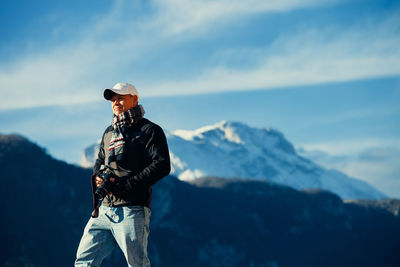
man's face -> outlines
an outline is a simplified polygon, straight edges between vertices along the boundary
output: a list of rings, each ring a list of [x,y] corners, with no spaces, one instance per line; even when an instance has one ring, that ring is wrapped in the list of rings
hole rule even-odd
[[[116,115],[118,115],[136,106],[138,101],[137,96],[127,95],[122,95],[114,94],[110,101],[111,101],[113,113]]]

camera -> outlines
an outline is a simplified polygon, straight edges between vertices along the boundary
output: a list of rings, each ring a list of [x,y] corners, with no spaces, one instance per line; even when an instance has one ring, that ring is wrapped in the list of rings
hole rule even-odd
[[[96,189],[95,194],[97,198],[97,199],[102,200],[108,193],[112,192],[115,187],[115,183],[110,180],[111,177],[115,177],[111,171],[107,169],[99,174],[98,177],[102,178],[103,180],[102,184]]]

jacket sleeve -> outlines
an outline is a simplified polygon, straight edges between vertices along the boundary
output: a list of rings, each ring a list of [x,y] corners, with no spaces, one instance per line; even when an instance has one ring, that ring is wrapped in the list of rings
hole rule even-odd
[[[169,151],[165,135],[162,129],[157,125],[152,125],[148,131],[150,137],[147,142],[145,146],[145,154],[150,162],[149,165],[136,175],[129,178],[127,182],[129,188],[133,188],[135,185],[146,186],[148,187],[153,185],[162,178],[170,173],[171,166],[170,165],[170,160]]]

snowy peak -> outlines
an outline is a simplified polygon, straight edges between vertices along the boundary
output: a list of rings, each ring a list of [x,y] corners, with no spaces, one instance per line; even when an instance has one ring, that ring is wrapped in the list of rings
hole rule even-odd
[[[213,137],[214,136],[218,139],[226,139],[226,141],[239,144],[245,143],[240,139],[240,137],[237,133],[237,126],[241,127],[246,125],[243,124],[223,121],[213,125],[202,127],[196,130],[177,130],[173,132],[173,134],[182,138],[188,141],[201,140],[207,138]],[[237,124],[236,127],[232,124]]]
[[[317,188],[334,192],[344,198],[380,198],[385,196],[365,182],[351,178],[342,173],[322,168],[311,161],[298,155],[293,146],[284,136],[281,132],[270,128],[255,128],[239,122],[229,121],[224,121],[194,130],[176,130],[167,136],[170,149],[172,168],[172,173],[182,180],[187,180],[191,181],[201,177],[208,176],[247,178],[270,181],[290,186],[298,189]]]
[[[285,152],[295,154],[295,150],[292,144],[285,139],[283,134],[276,130],[269,128],[260,129],[251,127],[241,122],[229,121],[221,121],[221,122],[194,130],[176,130],[168,137],[179,137],[187,141],[198,143],[210,143],[216,146],[221,146],[221,143],[234,145],[236,144],[248,146],[255,149],[266,146],[271,147],[285,151]]]
[[[102,140],[98,140],[96,143],[88,147],[83,151],[81,159],[81,166],[85,168],[92,168],[97,158],[101,141]]]
[[[286,171],[293,171],[293,162],[297,161],[297,165],[301,165],[303,169],[313,173],[315,167],[306,160],[298,157],[295,152],[293,145],[284,138],[283,134],[276,130],[267,128],[261,129],[251,127],[243,123],[230,121],[222,121],[222,122],[190,131],[186,130],[178,130],[168,135],[168,139],[172,161],[173,173],[183,180],[192,180],[207,175],[211,175],[225,177],[236,177],[266,179],[270,179],[276,176],[280,171],[286,167]]]

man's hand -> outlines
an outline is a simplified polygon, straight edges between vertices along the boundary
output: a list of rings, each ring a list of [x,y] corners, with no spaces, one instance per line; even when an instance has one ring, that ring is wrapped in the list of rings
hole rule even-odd
[[[103,179],[97,176],[96,179],[96,181],[95,182],[97,187],[98,187],[103,183]],[[113,182],[115,181],[115,178],[111,177],[110,176],[110,181]]]
[[[97,176],[96,179],[96,181],[95,182],[97,187],[98,187],[102,184],[103,180],[103,179]]]

